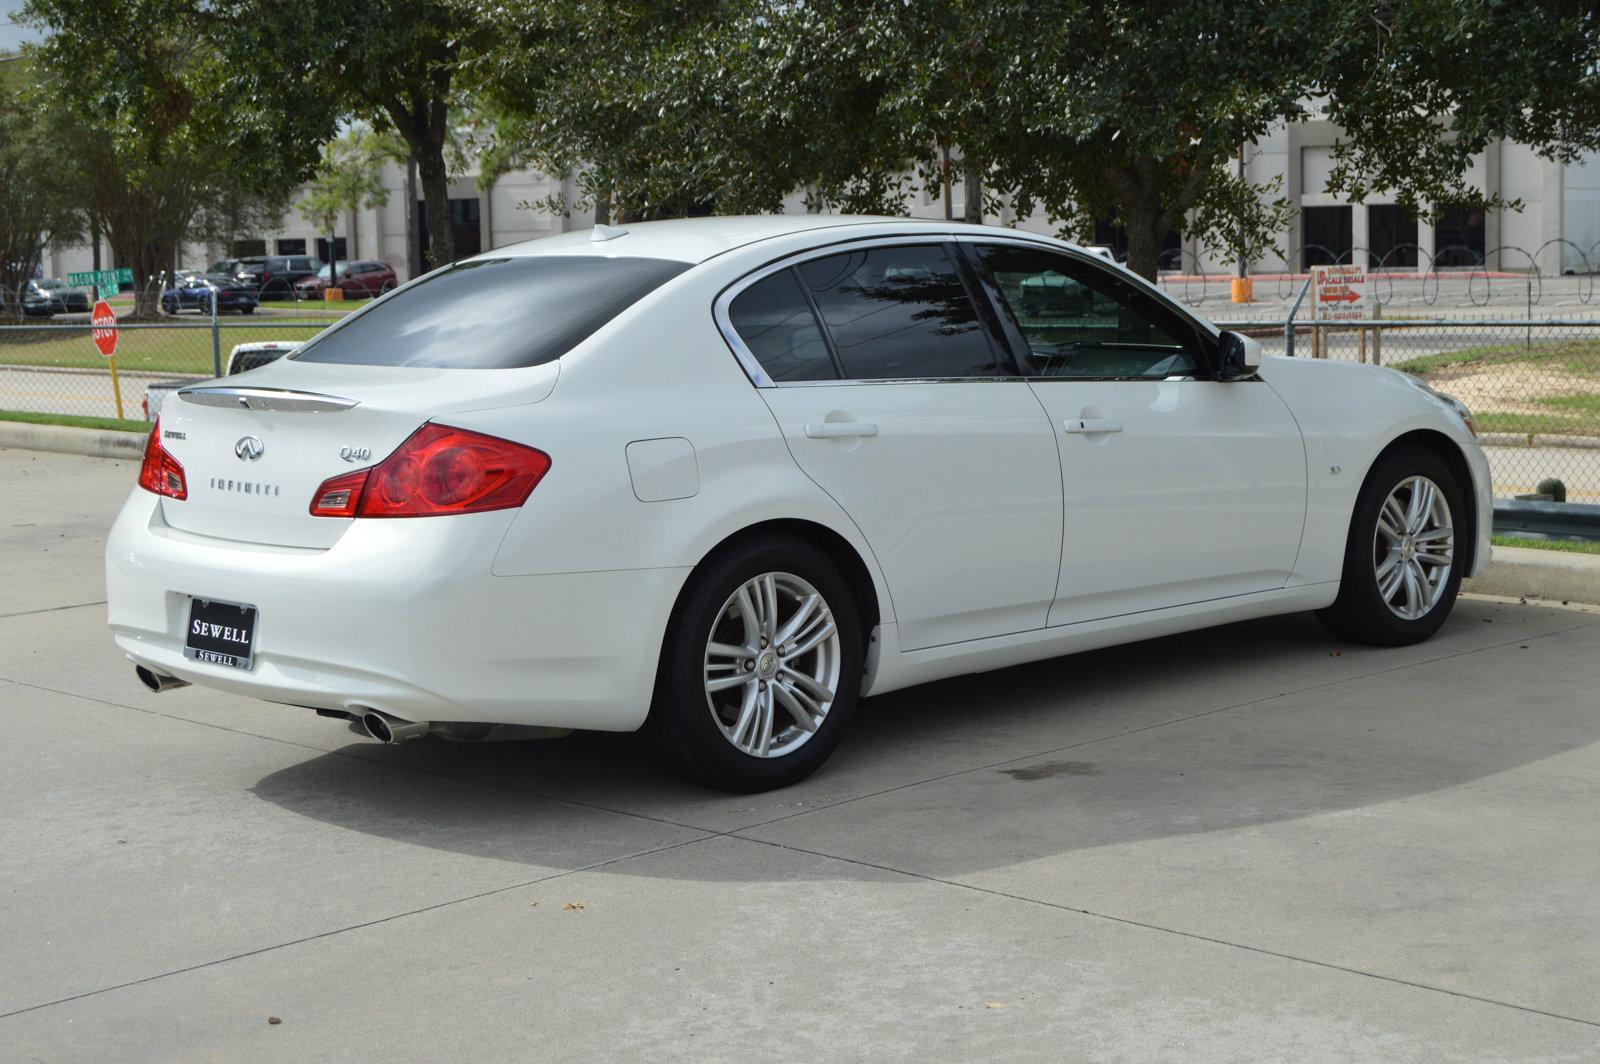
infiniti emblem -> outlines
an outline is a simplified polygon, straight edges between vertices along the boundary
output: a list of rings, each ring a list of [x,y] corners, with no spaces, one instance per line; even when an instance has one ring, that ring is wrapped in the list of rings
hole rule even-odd
[[[259,459],[264,452],[264,444],[260,439],[254,436],[245,436],[238,440],[233,451],[238,459],[253,461]]]

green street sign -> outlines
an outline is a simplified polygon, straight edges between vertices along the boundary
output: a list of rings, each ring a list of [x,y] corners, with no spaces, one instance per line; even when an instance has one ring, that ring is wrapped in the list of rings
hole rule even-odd
[[[133,283],[133,274],[131,267],[105,270],[68,273],[67,284],[74,287],[87,287],[94,286],[102,288],[110,287],[125,283]]]

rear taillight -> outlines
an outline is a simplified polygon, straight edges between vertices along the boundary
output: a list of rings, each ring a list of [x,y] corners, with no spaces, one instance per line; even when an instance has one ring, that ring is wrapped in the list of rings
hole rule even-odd
[[[141,487],[155,494],[180,500],[186,499],[186,482],[183,467],[161,444],[160,422],[158,418],[148,438],[138,479]]]
[[[348,517],[413,517],[481,512],[520,506],[550,467],[550,457],[538,450],[491,436],[430,423],[419,429],[378,465],[331,478],[318,487],[309,510],[313,516]]]

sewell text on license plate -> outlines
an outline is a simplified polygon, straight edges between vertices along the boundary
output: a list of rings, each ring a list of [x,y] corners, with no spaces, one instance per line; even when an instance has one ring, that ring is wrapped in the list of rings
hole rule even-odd
[[[251,669],[257,610],[252,606],[192,597],[185,636],[184,653],[188,659],[245,669]]]

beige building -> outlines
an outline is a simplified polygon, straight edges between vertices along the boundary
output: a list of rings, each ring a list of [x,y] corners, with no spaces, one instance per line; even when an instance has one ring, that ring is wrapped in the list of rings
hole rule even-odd
[[[1600,270],[1600,153],[1572,166],[1551,163],[1520,144],[1498,142],[1475,158],[1468,180],[1476,187],[1522,203],[1522,210],[1447,210],[1436,223],[1414,217],[1395,204],[1392,196],[1373,196],[1366,204],[1351,204],[1326,190],[1338,129],[1330,123],[1314,121],[1281,128],[1246,151],[1248,176],[1263,183],[1281,175],[1283,194],[1300,207],[1293,223],[1280,237],[1277,250],[1250,265],[1254,272],[1300,271],[1317,262],[1341,261],[1402,270],[1427,270],[1430,266],[1552,273]],[[570,203],[579,199],[575,184],[530,171],[513,171],[481,189],[475,171],[453,178],[450,199],[457,257],[590,225],[593,216],[586,211],[555,215],[541,206],[550,196],[564,193]],[[347,212],[335,230],[339,260],[376,259],[391,263],[402,280],[412,276],[421,262],[415,242],[427,238],[419,192],[405,165],[386,167],[387,202],[383,206]],[[189,246],[178,265],[198,269],[230,254],[327,255],[327,238],[291,208],[278,229],[237,243],[233,248]],[[1227,273],[1233,262],[1173,233],[1162,261],[1163,269],[1187,273]],[[962,189],[958,183],[950,197],[920,192],[908,196],[906,211],[918,217],[962,216]],[[43,267],[52,277],[90,268],[95,256],[90,247],[48,248]],[[1004,210],[989,221],[1047,233],[1051,228],[1042,216],[1019,218]],[[1123,249],[1117,230],[1105,224],[1094,233],[1094,242]],[[804,212],[804,196],[797,191],[785,204],[786,212]],[[101,265],[112,265],[110,247],[101,247]]]

